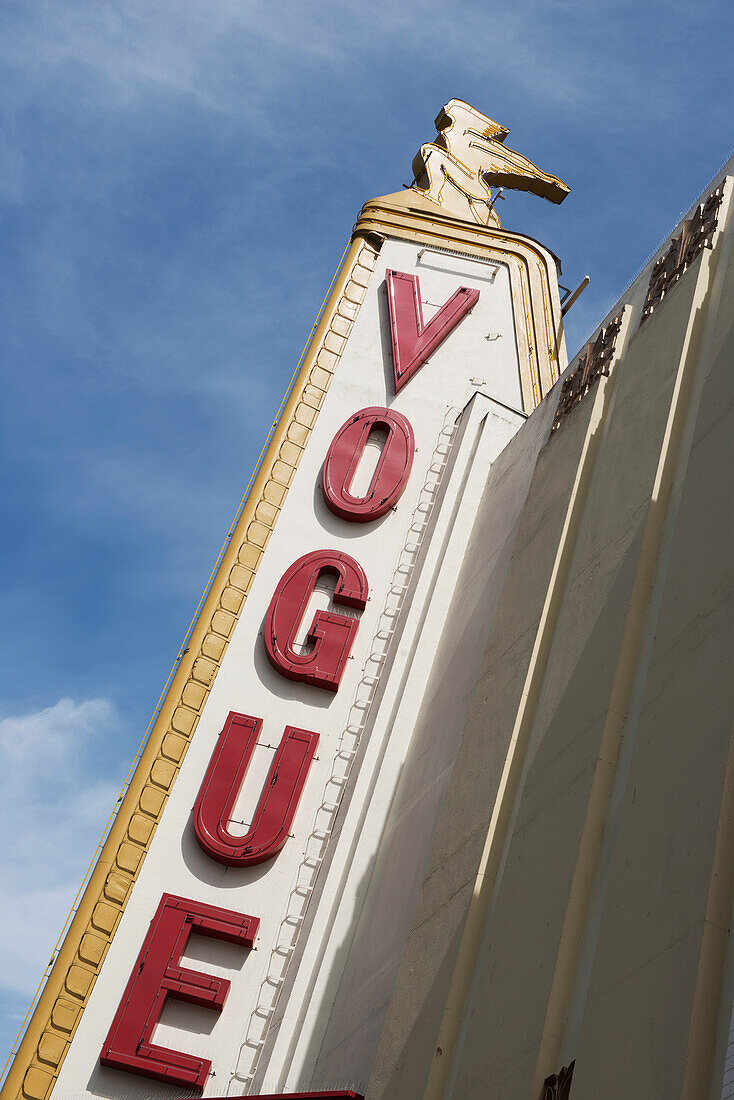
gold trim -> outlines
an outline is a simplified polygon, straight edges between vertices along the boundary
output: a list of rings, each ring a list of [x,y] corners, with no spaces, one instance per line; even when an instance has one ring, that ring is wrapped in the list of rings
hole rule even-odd
[[[127,790],[6,1079],[0,1097],[46,1100],[54,1085],[166,803],[295,472],[319,412],[375,266],[378,251],[366,242],[355,238],[332,291],[282,415],[222,560]]]

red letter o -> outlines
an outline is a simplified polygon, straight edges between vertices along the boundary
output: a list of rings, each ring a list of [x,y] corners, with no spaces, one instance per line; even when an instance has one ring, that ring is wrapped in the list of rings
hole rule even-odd
[[[336,433],[327,452],[323,473],[323,492],[326,503],[331,511],[342,518],[356,522],[368,522],[385,514],[401,496],[410,473],[415,448],[413,430],[407,418],[399,413],[384,407],[367,407],[354,414]],[[370,434],[374,427],[386,428],[388,434],[367,493],[362,497],[353,497],[349,490]]]
[[[336,692],[358,628],[358,620],[344,615],[320,610],[316,612],[307,637],[313,648],[308,654],[297,653],[292,646],[310,597],[322,573],[334,573],[337,577],[332,602],[363,610],[368,596],[368,584],[365,574],[357,562],[347,554],[333,550],[319,550],[300,557],[286,572],[277,586],[265,617],[264,631],[266,651],[272,665],[287,678],[304,682]]]

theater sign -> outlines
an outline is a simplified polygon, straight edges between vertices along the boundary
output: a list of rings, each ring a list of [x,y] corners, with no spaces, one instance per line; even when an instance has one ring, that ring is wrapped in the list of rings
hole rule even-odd
[[[354,987],[355,1034],[379,1035],[381,1016],[359,993],[371,968],[389,994],[424,866],[442,788],[428,771],[417,785],[425,807],[421,827],[406,835],[390,813],[406,765],[417,721],[425,713],[437,661],[457,662],[456,698],[447,698],[456,728],[435,731],[449,755],[463,722],[461,680],[478,658],[472,639],[453,626],[451,653],[442,646],[482,487],[492,464],[565,367],[555,259],[535,241],[501,228],[495,207],[497,186],[520,188],[560,202],[567,188],[503,144],[508,132],[460,101],[450,101],[438,117],[439,137],[417,154],[413,187],[366,203],[291,393],[163,706],[6,1083],[6,1095],[16,1097],[288,1095],[320,1087],[346,1090],[366,1077],[347,1049],[330,1055],[328,1080],[316,1081],[336,990]],[[390,913],[369,891],[378,858],[393,876]]]

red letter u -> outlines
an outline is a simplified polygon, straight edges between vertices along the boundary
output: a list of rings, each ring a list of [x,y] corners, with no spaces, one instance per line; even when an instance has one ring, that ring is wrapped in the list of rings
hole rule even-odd
[[[265,617],[264,632],[266,651],[271,663],[282,675],[336,692],[359,625],[356,619],[340,614],[318,610],[306,638],[313,648],[307,653],[298,653],[294,647],[294,641],[311,595],[320,576],[326,572],[337,576],[332,602],[363,610],[368,596],[368,583],[363,570],[355,560],[345,553],[333,550],[321,550],[309,553],[298,559],[285,573],[278,584]]]
[[[194,830],[199,844],[211,858],[226,865],[240,867],[260,863],[274,856],[285,844],[319,739],[318,733],[287,726],[267,777],[250,827],[245,835],[237,836],[229,832],[227,825],[248,768],[262,725],[262,720],[251,716],[230,712],[213,753],[194,806],[193,815]]]

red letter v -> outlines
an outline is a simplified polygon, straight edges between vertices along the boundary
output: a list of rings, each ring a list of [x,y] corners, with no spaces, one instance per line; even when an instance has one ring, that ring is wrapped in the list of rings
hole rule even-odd
[[[230,712],[212,756],[194,806],[193,814],[194,830],[200,846],[212,859],[230,866],[246,866],[262,862],[276,854],[284,846],[317,746],[319,734],[287,725],[271,766],[250,827],[246,834],[238,836],[230,833],[227,826],[251,759],[263,720],[234,712]]]
[[[420,368],[427,359],[442,343],[459,322],[476,303],[479,297],[479,290],[460,287],[441,307],[428,324],[424,326],[420,295],[420,285],[418,276],[387,269],[386,278],[396,394]]]

